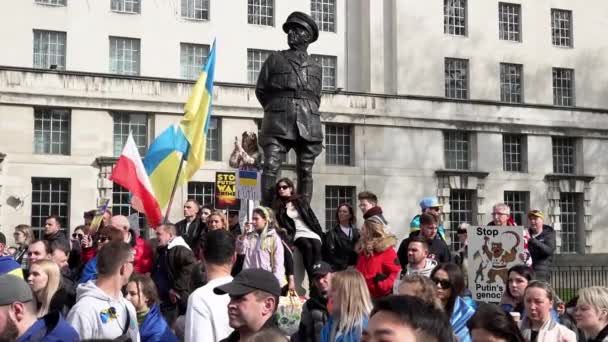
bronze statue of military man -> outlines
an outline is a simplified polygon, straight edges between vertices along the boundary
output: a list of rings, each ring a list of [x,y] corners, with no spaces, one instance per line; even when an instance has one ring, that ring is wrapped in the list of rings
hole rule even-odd
[[[287,33],[289,49],[272,53],[262,65],[256,87],[256,95],[264,110],[260,140],[264,155],[262,182],[262,204],[268,205],[272,202],[274,185],[278,171],[282,161],[289,150],[294,149],[297,155],[296,169],[298,178],[297,191],[310,201],[313,191],[312,170],[315,158],[321,153],[323,138],[319,109],[322,85],[321,80],[322,68],[307,52],[308,46],[318,39],[319,32],[317,24],[309,15],[297,11],[290,14],[283,26],[283,31]]]

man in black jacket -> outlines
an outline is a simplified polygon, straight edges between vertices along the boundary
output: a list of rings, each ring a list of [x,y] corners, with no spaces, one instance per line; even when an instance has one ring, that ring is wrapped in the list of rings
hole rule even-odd
[[[544,214],[538,209],[528,211],[529,229],[531,238],[528,241],[528,247],[532,260],[532,266],[537,280],[550,281],[550,268],[555,250],[556,246],[556,237],[554,229],[550,226],[544,224]]]
[[[172,224],[166,224],[159,226],[156,230],[156,235],[158,243],[157,252],[152,272],[152,278],[156,285],[161,303],[160,308],[170,326],[173,322],[178,314],[185,314],[187,306],[188,297],[192,291],[191,286],[191,277],[195,262],[193,254],[190,248],[181,236],[177,236],[176,227]]]
[[[319,342],[321,331],[327,322],[329,315],[327,306],[329,292],[331,291],[331,281],[333,274],[332,266],[323,261],[316,266],[313,272],[315,285],[318,290],[316,295],[309,298],[303,306],[299,329],[291,338],[291,342]]]
[[[55,215],[52,215],[47,218],[45,222],[44,233],[44,240],[47,240],[50,244],[58,240],[65,245],[70,246],[70,243],[65,232],[61,230],[61,225],[59,217]]]
[[[188,199],[184,204],[183,213],[184,211],[184,219],[176,223],[175,226],[176,226],[178,235],[183,237],[187,244],[192,248],[194,243],[200,240],[201,235],[205,229],[205,224],[201,220],[200,215],[199,217],[200,206],[196,200],[192,199]]]
[[[427,258],[434,260],[438,263],[451,262],[451,254],[448,246],[438,233],[438,221],[437,217],[429,213],[425,213],[420,216],[420,230],[411,233],[410,236],[401,243],[398,252],[398,257],[401,265],[405,270],[408,263],[407,251],[410,240],[413,236],[421,236],[427,239],[429,246],[429,253]]]

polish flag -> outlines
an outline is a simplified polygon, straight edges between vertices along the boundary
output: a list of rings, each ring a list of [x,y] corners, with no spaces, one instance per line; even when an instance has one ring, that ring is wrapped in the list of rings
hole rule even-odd
[[[134,140],[130,133],[121,155],[115,165],[110,178],[114,182],[122,186],[132,193],[132,205],[136,210],[145,214],[151,227],[156,227],[160,224],[162,217],[159,205],[154,195],[151,184]]]

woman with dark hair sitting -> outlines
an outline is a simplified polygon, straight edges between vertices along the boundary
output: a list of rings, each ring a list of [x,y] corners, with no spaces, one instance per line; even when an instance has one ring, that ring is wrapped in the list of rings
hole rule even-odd
[[[465,289],[464,277],[461,269],[458,265],[451,263],[443,263],[435,267],[431,273],[430,279],[436,284],[438,296],[445,313],[450,319],[451,326],[455,334],[460,342],[466,342],[471,341],[466,323],[474,315],[475,311],[471,306],[468,305],[462,297]]]
[[[325,235],[323,246],[323,253],[325,261],[332,265],[334,271],[338,271],[346,269],[347,267],[356,265],[358,255],[355,248],[360,236],[359,230],[355,226],[355,214],[351,205],[347,203],[341,203],[336,210],[336,223],[332,229],[328,231]]]
[[[506,313],[498,305],[482,303],[478,308],[476,312],[467,323],[467,326],[473,342],[495,341],[502,342],[526,342],[521,334],[517,325],[512,316]]]
[[[524,315],[524,293],[527,286],[534,278],[534,273],[532,269],[524,264],[512,266],[508,271],[508,282],[505,293],[504,293],[500,303],[501,308],[507,313],[515,312],[519,314],[522,319]]]
[[[278,226],[286,230],[284,238],[286,243],[291,246],[295,245],[302,255],[303,261],[309,280],[310,289],[314,288],[313,266],[320,263],[321,259],[321,251],[322,243],[321,238],[323,232],[316,216],[305,198],[297,194],[293,182],[287,178],[280,178],[276,184],[275,191],[275,200],[273,204],[273,208],[275,212]]]

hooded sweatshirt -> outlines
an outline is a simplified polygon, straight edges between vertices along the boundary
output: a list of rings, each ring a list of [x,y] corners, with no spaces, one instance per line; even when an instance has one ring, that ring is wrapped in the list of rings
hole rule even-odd
[[[80,341],[78,334],[61,316],[59,312],[52,312],[37,320],[37,321],[21,336],[15,341],[20,342],[24,342],[29,341],[33,342],[38,341],[53,342],[65,341],[63,342]]]
[[[136,312],[132,304],[125,299],[122,294],[117,298],[112,298],[95,285],[95,281],[90,281],[86,283],[78,286],[77,293],[77,301],[75,305],[68,314],[67,320],[79,334],[82,340],[89,339],[113,339],[122,335],[125,324],[129,325],[128,332],[133,342],[140,341],[138,329]],[[114,308],[116,314],[113,315],[110,308]],[[127,322],[127,309],[129,318]]]
[[[393,288],[393,294],[398,294],[400,285],[404,277],[408,275],[419,275],[429,277],[432,271],[438,263],[432,259],[426,258],[424,267],[421,269],[416,269],[412,268],[410,264],[407,264],[405,268],[402,271],[399,278],[395,282]]]

